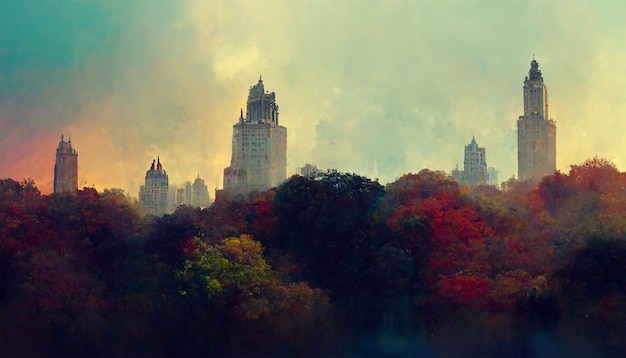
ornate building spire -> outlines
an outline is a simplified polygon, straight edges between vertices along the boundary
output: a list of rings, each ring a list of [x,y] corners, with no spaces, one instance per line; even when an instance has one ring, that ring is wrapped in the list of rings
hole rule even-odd
[[[275,92],[267,93],[265,91],[263,81],[261,75],[258,82],[258,83],[250,88],[247,103],[247,108],[245,122],[248,123],[260,123],[269,124],[273,126],[278,126],[278,106],[276,105]],[[242,112],[241,110],[240,119],[241,124],[241,120]]]
[[[533,59],[531,62],[531,67],[529,71],[529,75],[526,80],[543,82],[543,78],[541,72],[542,71],[538,69],[539,65],[538,62],[534,59],[534,55],[533,54]]]
[[[470,146],[473,148],[478,148],[477,141],[476,143],[475,136],[473,136],[471,141]]]

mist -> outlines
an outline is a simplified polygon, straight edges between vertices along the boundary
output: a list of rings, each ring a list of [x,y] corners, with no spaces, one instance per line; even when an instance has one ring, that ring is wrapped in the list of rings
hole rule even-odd
[[[6,0],[0,6],[0,177],[33,178],[44,194],[52,191],[54,152],[61,135],[70,136],[79,156],[79,186],[121,187],[135,197],[151,162],[158,155],[174,186],[200,175],[211,189],[222,186],[222,169],[230,164],[232,128],[247,98],[247,90],[262,76],[267,90],[276,92],[282,123],[288,130],[288,176],[307,163],[378,178],[384,183],[424,168],[448,172],[463,161],[463,148],[474,135],[479,145],[486,147],[488,165],[497,168],[501,182],[517,174],[516,118],[522,114],[522,85],[534,54],[549,90],[550,116],[557,121],[557,167],[561,170],[595,155],[611,159],[620,169],[625,165],[623,140],[615,134],[626,130],[622,115],[626,110],[626,51],[622,50],[626,34],[620,16],[626,9],[622,2],[568,2],[516,1],[505,4],[497,1],[385,1],[303,1],[295,3],[284,1],[154,1],[86,2]]]

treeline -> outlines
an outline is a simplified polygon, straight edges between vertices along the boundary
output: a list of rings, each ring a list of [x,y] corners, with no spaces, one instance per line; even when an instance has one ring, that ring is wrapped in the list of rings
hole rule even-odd
[[[275,190],[251,193],[246,199],[218,201],[205,210],[180,206],[172,216],[142,218],[120,190],[81,189],[75,196],[41,195],[31,181],[0,180],[0,354],[7,356],[521,356],[625,356],[626,348],[626,175],[605,159],[593,158],[562,174],[558,172],[535,185],[508,181],[500,191],[493,187],[464,188],[445,173],[426,170],[405,176],[386,186],[354,174],[334,173],[320,180],[295,175]]]

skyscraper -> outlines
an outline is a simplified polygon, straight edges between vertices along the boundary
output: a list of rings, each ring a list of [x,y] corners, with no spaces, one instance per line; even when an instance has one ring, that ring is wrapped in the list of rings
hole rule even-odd
[[[473,136],[471,143],[465,146],[464,155],[464,168],[463,175],[465,184],[472,186],[485,185],[487,184],[487,175],[486,152],[485,147],[479,147]]]
[[[160,216],[170,212],[168,205],[168,176],[165,170],[163,170],[159,157],[156,162],[153,160],[151,167],[146,173],[145,180],[145,185],[140,186],[139,199],[140,209],[144,214]]]
[[[204,208],[208,207],[210,203],[209,198],[208,188],[205,184],[205,181],[198,176],[193,183],[192,190],[192,205],[196,207]]]
[[[78,187],[78,178],[77,174],[78,170],[77,163],[77,151],[72,148],[71,142],[71,138],[65,143],[63,135],[62,136],[56,151],[56,160],[54,170],[54,193],[63,193],[72,194],[76,192]]]
[[[518,172],[519,180],[524,181],[528,180],[539,181],[542,177],[553,174],[556,169],[556,128],[555,121],[549,118],[548,109],[548,92],[537,61],[533,58],[528,75],[525,79],[523,88],[524,102],[524,115],[519,117],[517,122],[518,132]]]
[[[238,123],[233,126],[232,153],[230,166],[224,169],[224,191],[228,196],[244,195],[254,190],[264,191],[280,184],[286,179],[286,163],[287,129],[279,124],[279,114],[274,92],[269,93],[265,91],[262,78],[258,83],[249,90],[246,113],[245,118],[241,109]]]
[[[488,181],[486,157],[486,149],[483,147],[479,147],[474,137],[473,136],[471,143],[465,146],[464,153],[464,166],[462,171],[457,168],[452,171],[452,176],[458,180],[462,184],[472,186],[487,185]]]

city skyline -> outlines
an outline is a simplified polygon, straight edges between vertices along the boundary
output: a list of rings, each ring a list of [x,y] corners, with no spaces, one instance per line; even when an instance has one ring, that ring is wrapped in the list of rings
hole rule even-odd
[[[498,169],[500,182],[517,174],[516,122],[523,104],[521,88],[534,53],[550,89],[550,111],[558,126],[557,169],[563,171],[595,155],[612,160],[622,171],[626,166],[626,148],[617,134],[625,130],[626,100],[626,76],[624,43],[626,32],[619,18],[626,8],[620,1],[551,3],[515,1],[511,3],[450,1],[431,3],[390,1],[361,6],[360,1],[291,3],[282,0],[267,3],[209,1],[153,2],[47,2],[6,0],[0,6],[0,177],[33,178],[44,194],[53,192],[54,149],[62,133],[70,134],[80,152],[78,186],[119,187],[131,193],[138,192],[148,164],[156,154],[166,158],[171,184],[180,185],[200,172],[210,190],[221,186],[223,171],[230,159],[232,127],[250,84],[261,75],[280,96],[281,114],[288,128],[287,177],[306,163],[372,177],[376,166],[382,184],[408,173],[426,168],[448,172],[459,160],[459,148],[473,135],[489,152],[489,165]]]

